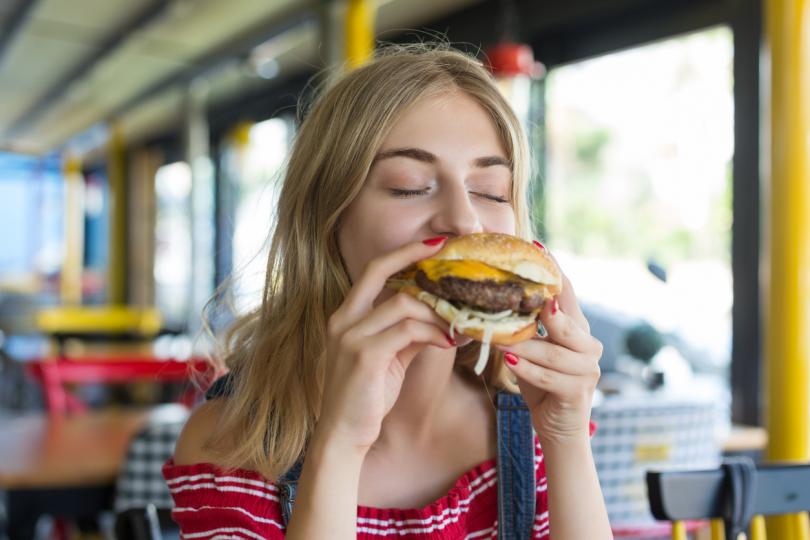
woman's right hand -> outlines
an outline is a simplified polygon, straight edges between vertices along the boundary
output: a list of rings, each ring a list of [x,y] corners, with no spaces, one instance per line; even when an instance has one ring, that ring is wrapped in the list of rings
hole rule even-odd
[[[379,436],[382,422],[399,395],[407,368],[415,356],[427,346],[450,348],[455,346],[447,333],[447,324],[429,307],[405,293],[398,293],[375,307],[374,303],[383,289],[388,278],[404,268],[437,252],[444,241],[432,245],[416,241],[372,261],[352,288],[344,301],[328,320],[326,374],[321,412],[315,436],[326,439],[330,445],[338,444],[355,450],[364,455]]]

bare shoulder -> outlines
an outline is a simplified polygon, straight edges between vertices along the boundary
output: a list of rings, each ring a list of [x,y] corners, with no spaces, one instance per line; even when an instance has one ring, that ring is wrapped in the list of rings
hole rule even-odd
[[[218,454],[211,449],[206,444],[220,419],[224,405],[223,399],[215,399],[206,402],[196,408],[186,422],[175,446],[174,461],[176,465],[185,465],[197,463],[217,463]]]

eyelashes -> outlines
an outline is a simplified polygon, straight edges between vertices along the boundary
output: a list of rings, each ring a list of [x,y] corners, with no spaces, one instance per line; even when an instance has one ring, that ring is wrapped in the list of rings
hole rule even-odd
[[[417,189],[416,190],[410,189],[404,189],[392,188],[389,190],[395,197],[402,198],[408,198],[417,196],[421,195],[425,195],[429,193],[429,188]]]
[[[430,188],[416,189],[406,189],[392,188],[388,190],[394,197],[401,198],[411,198],[419,196],[426,195],[430,192]],[[472,191],[470,193],[486,200],[498,203],[510,203],[509,199],[496,195]]]
[[[494,195],[475,192],[471,192],[474,194],[483,198],[499,203],[510,203],[509,199],[500,196]]]

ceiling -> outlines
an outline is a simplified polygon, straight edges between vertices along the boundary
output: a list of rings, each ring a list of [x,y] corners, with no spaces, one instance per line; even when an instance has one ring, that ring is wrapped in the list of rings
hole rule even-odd
[[[93,134],[104,133],[113,122],[131,144],[179,123],[189,87],[204,88],[209,107],[266,89],[270,92],[278,79],[323,66],[333,55],[321,43],[324,0],[241,0],[229,3],[219,0],[0,0],[0,150],[40,154],[76,145],[93,146]],[[423,25],[479,0],[377,0],[376,29],[378,36]],[[267,42],[280,72],[274,80],[264,80],[246,68],[245,59],[256,46]],[[340,16],[340,4],[335,4],[330,11]],[[333,17],[332,28],[343,26]]]

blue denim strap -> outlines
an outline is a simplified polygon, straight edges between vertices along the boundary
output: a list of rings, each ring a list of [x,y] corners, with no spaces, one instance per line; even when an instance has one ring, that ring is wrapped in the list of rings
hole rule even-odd
[[[298,481],[303,467],[303,460],[299,460],[289,471],[285,473],[277,483],[280,494],[280,503],[282,514],[283,526],[286,528],[289,522],[295,501]]]
[[[205,399],[208,400],[230,396],[232,392],[232,383],[233,385],[232,375],[229,373],[222,376],[212,383],[212,384],[205,393]]]
[[[499,392],[497,398],[498,451],[497,456],[498,491],[498,540],[526,540],[532,538],[536,511],[536,495],[534,459],[535,455],[534,437],[530,413],[521,395]]]
[[[280,495],[280,504],[282,512],[283,524],[285,528],[289,522],[294,504],[297,490],[297,486],[304,462],[300,459],[296,464],[281,477],[277,483]],[[215,381],[208,390],[205,395],[206,399],[209,400],[231,395],[232,389],[232,374],[226,374]]]

